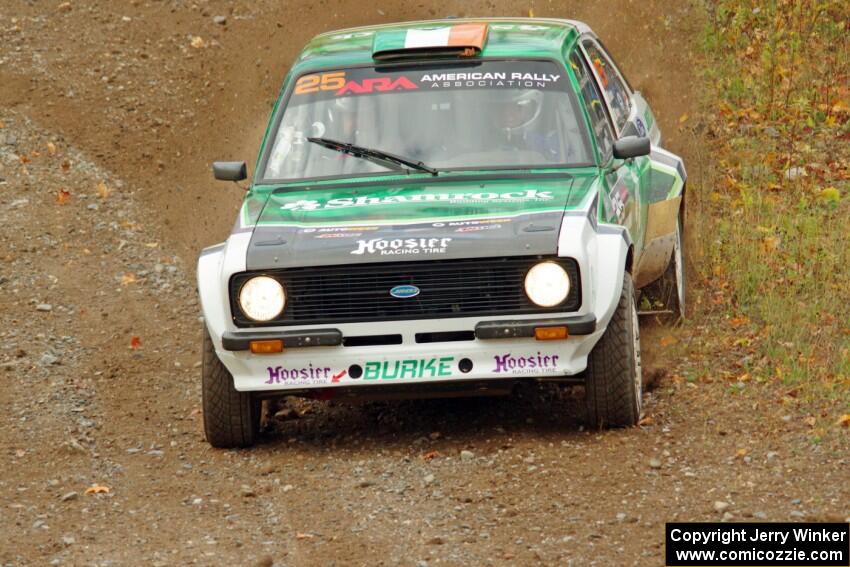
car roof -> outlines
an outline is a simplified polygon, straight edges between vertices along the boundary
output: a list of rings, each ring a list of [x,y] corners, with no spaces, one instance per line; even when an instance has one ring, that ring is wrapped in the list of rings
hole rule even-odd
[[[305,47],[296,62],[295,71],[299,73],[312,69],[372,64],[372,50],[376,34],[387,32],[405,32],[409,30],[454,26],[460,24],[488,24],[487,39],[480,57],[516,57],[559,58],[565,43],[582,34],[592,32],[586,24],[572,20],[532,18],[451,18],[446,19],[385,24],[337,30],[316,35]]]

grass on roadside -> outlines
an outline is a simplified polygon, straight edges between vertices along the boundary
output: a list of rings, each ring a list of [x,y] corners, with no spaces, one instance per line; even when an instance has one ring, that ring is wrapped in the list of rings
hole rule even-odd
[[[689,183],[689,223],[692,235],[690,243],[702,288],[700,309],[709,323],[724,326],[728,347],[741,353],[738,380],[775,381],[791,396],[830,405],[840,415],[850,413],[850,5],[844,0],[777,0],[766,2],[747,0],[717,0],[709,4],[708,20],[703,36],[703,70],[707,89],[700,138],[707,147],[698,179]]]

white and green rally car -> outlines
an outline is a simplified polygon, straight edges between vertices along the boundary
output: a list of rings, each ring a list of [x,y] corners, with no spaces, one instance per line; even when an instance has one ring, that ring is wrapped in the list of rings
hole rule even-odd
[[[206,438],[216,447],[251,446],[259,431],[261,399],[290,395],[327,399],[508,393],[519,380],[543,380],[585,384],[588,420],[595,426],[631,426],[640,419],[642,387],[636,290],[652,284],[665,291],[664,308],[680,317],[683,308],[682,207],[685,173],[681,159],[660,148],[660,131],[644,98],[630,86],[594,33],[581,22],[545,19],[470,19],[384,25],[325,33],[310,41],[287,76],[264,139],[254,175],[233,231],[225,243],[205,249],[198,260],[198,283],[204,316],[203,403]],[[245,162],[216,162],[216,178],[236,181],[246,178]]]

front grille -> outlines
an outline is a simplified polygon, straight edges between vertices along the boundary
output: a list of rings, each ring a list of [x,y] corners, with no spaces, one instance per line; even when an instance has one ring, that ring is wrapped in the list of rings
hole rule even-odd
[[[230,280],[231,311],[235,322],[240,327],[335,324],[357,322],[460,317],[480,315],[503,315],[576,311],[581,305],[581,295],[578,266],[574,259],[534,256],[346,265],[342,266],[310,267],[236,273]],[[236,299],[244,281],[258,275],[266,275],[276,278],[285,287],[287,298],[285,310],[279,318],[262,324],[252,321],[241,312]],[[542,308],[533,304],[525,294],[523,284],[527,271],[540,260],[554,260],[564,267],[571,280],[571,290],[565,302],[554,308]],[[414,285],[421,290],[416,297],[398,299],[389,294],[390,289],[401,285]]]

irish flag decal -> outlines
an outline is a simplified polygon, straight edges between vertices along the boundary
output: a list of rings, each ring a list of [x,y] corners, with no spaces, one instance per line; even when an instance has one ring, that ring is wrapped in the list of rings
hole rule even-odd
[[[373,57],[378,59],[409,56],[418,51],[456,51],[458,55],[470,56],[478,54],[482,50],[487,37],[488,28],[486,23],[480,24],[463,24],[430,28],[378,32],[375,37],[373,47]]]

